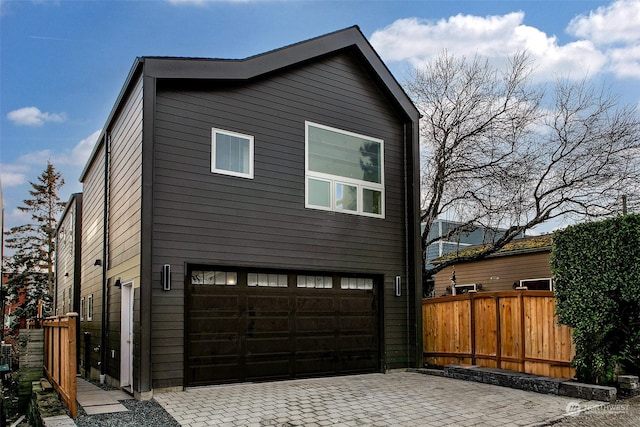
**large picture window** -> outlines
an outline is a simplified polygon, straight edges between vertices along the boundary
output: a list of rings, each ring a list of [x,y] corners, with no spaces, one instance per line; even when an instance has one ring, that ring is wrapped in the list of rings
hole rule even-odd
[[[254,147],[254,138],[253,136],[212,128],[212,153],[211,168],[212,172],[234,176],[253,179]]]
[[[305,190],[306,194],[305,207],[310,208],[328,210],[384,218],[384,144],[382,140],[306,121]]]

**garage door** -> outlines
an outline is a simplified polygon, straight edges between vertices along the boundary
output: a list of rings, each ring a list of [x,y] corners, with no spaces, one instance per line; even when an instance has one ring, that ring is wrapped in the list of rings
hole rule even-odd
[[[283,379],[316,376],[325,376],[378,371],[380,364],[378,300],[376,296],[379,280],[376,276],[357,276],[254,271],[191,267],[186,288],[187,298],[186,325],[186,384],[191,386],[243,381]]]

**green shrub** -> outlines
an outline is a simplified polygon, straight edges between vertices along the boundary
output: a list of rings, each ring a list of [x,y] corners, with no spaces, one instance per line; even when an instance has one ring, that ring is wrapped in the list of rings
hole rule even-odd
[[[560,322],[574,328],[574,339],[576,355],[573,361],[579,381],[606,383],[614,381],[614,374],[618,367],[627,373],[640,374],[640,215],[626,215],[608,220],[572,226],[554,233],[551,263],[557,300],[556,309]]]

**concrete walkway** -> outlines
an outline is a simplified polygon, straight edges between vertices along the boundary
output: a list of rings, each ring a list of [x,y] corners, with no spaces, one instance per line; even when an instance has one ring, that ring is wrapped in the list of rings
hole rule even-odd
[[[77,396],[76,400],[88,415],[122,412],[129,410],[118,401],[132,399],[130,395],[121,390],[106,391],[77,376]]]
[[[386,373],[262,383],[249,383],[193,388],[180,392],[158,393],[153,396],[182,426],[196,427],[212,425],[221,426],[363,426],[542,426],[566,417],[573,408],[587,402],[565,397],[541,394],[491,385],[407,372]]]

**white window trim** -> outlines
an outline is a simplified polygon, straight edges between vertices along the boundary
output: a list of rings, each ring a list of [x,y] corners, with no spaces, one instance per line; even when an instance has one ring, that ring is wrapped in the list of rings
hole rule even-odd
[[[385,219],[386,207],[384,165],[384,140],[366,135],[356,133],[337,128],[324,125],[309,121],[305,121],[305,208],[329,211],[348,214],[379,218]],[[311,126],[354,137],[366,139],[380,144],[380,172],[381,184],[338,176],[309,170],[309,126]],[[358,210],[356,211],[337,209],[335,198],[335,188],[337,183],[345,184],[357,187],[357,200]],[[330,183],[330,207],[315,205],[309,203],[308,181],[311,178]],[[363,189],[378,191],[381,193],[381,214],[368,213],[363,211]]]
[[[80,321],[84,321],[85,319],[85,297],[82,297],[80,300]]]
[[[544,278],[524,279],[520,280],[520,287],[527,287],[527,282],[535,282],[544,280],[548,280],[549,282],[549,291],[553,291],[553,278],[545,277]]]
[[[467,288],[472,288],[467,290],[469,291],[467,292],[477,292],[477,283],[474,283],[470,284],[457,284],[452,287],[452,296],[460,295],[457,292],[459,288],[461,291]]]
[[[254,136],[213,127],[212,129],[211,154],[211,172],[226,175],[237,177],[252,179],[254,178]],[[216,168],[216,134],[221,134],[240,138],[249,139],[249,172],[248,174],[225,170]]]

